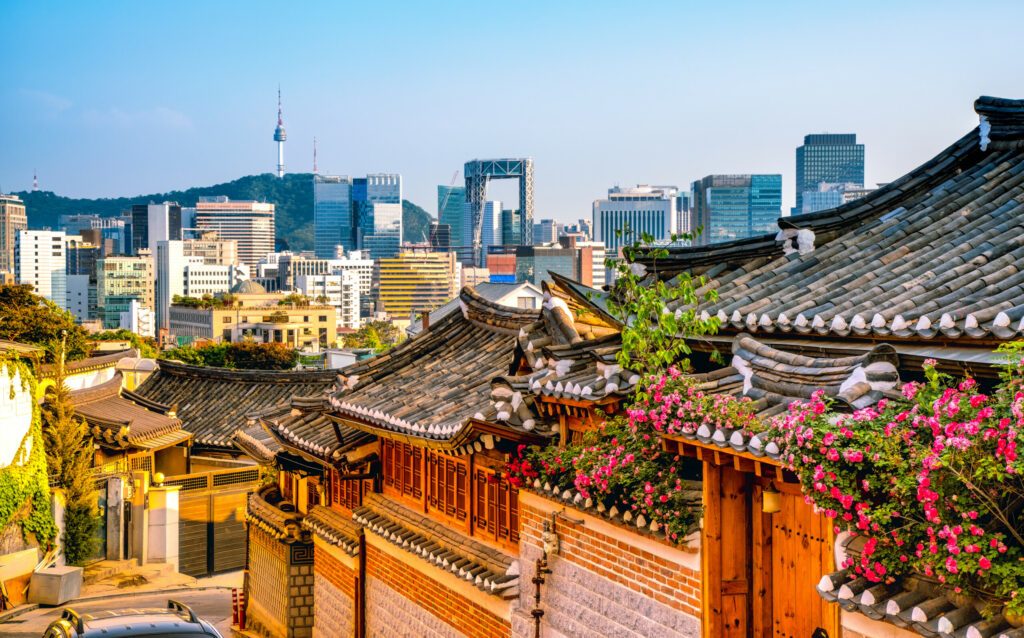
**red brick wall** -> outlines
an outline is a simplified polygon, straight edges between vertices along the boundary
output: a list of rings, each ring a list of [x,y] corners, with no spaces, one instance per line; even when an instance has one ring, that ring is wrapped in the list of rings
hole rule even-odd
[[[406,599],[413,602],[435,617],[468,636],[476,638],[508,638],[512,629],[508,622],[496,616],[477,604],[438,582],[426,577],[421,571],[415,569],[372,546],[367,545],[367,578],[379,580]],[[372,605],[376,602],[368,598],[367,605]],[[410,555],[408,561],[420,560]],[[395,627],[395,631],[401,633],[401,628]]]
[[[316,546],[314,558],[315,564],[314,570],[316,574],[324,577],[335,587],[349,598],[355,600],[355,583],[356,573],[320,547]]]
[[[557,534],[561,542],[557,559],[572,562],[611,581],[631,589],[680,611],[699,618],[701,614],[701,585],[700,574],[621,540],[570,522],[560,517],[557,522]],[[544,521],[550,519],[546,513],[520,502],[521,541],[540,547]],[[636,533],[623,530],[623,537]],[[573,514],[570,509],[566,514],[571,518]]]

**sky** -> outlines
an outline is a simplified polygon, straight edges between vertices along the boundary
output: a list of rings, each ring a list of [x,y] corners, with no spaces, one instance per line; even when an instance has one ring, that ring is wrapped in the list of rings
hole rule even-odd
[[[795,147],[811,132],[855,133],[866,146],[866,183],[888,182],[927,160],[977,124],[972,101],[981,94],[1024,98],[1024,1],[748,2],[620,1],[414,2],[40,2],[0,0],[4,37],[0,39],[0,192],[27,190],[37,170],[41,189],[78,197],[127,196],[212,184],[274,170],[277,85],[283,91],[287,171],[311,172],[314,135],[318,140],[320,173],[401,172],[405,197],[436,214],[436,190],[470,159],[531,156],[535,163],[535,218],[589,219],[592,203],[614,185],[673,184],[683,187],[711,173],[782,173],[785,211],[794,200]],[[513,181],[492,186],[491,198],[516,201]]]

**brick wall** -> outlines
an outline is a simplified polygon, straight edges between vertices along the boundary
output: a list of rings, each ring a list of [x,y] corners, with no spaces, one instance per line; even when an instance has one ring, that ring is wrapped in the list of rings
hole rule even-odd
[[[558,554],[549,560],[550,573],[542,590],[543,626],[549,635],[680,638],[700,635],[700,588],[699,557],[695,552],[681,550],[611,523],[568,509],[565,516],[583,520],[582,524],[572,523],[559,516],[555,526],[561,544]],[[533,636],[533,619],[528,615],[534,604],[533,578],[536,559],[542,556],[541,533],[552,512],[561,511],[565,506],[522,491],[520,497],[521,537],[520,548],[521,582],[519,608],[513,617],[513,636]]]
[[[353,636],[355,628],[355,583],[357,574],[333,556],[318,543],[315,543],[314,595],[314,619],[313,638],[341,638]]]
[[[368,544],[367,549],[367,607],[366,611],[367,633],[371,636],[417,636],[442,638],[468,636],[475,638],[507,638],[510,634],[510,624],[445,585],[426,576],[424,572]],[[409,554],[407,562],[418,561],[418,557]],[[423,563],[427,570],[436,569]]]
[[[248,530],[249,546],[249,558],[247,612],[247,628],[261,636],[273,638],[286,635],[287,631],[285,624],[287,617],[288,595],[288,560],[287,547],[254,525],[250,525]]]

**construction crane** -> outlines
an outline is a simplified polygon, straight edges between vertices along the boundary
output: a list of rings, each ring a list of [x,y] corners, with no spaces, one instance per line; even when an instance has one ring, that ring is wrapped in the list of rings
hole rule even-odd
[[[438,208],[438,224],[441,220],[441,215],[444,210],[451,195],[453,189],[457,181],[460,172],[457,169],[453,174],[448,190],[445,195]],[[429,237],[424,237],[426,243],[430,243]]]

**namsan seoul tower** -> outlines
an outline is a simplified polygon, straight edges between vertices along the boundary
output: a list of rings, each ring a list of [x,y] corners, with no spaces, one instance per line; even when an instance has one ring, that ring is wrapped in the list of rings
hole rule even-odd
[[[278,114],[277,125],[274,134],[274,139],[277,143],[278,149],[277,176],[283,178],[285,169],[284,164],[284,143],[286,140],[286,132],[283,124],[283,120],[281,102],[281,92],[279,86],[278,93]]]

